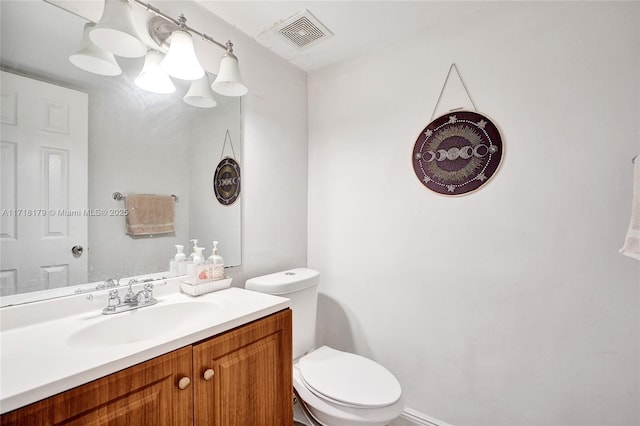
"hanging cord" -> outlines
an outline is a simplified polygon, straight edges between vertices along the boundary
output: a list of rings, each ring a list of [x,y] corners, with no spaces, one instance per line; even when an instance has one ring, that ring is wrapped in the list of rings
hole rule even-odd
[[[220,159],[222,160],[224,156],[225,146],[226,148],[227,137],[229,140],[229,142],[232,150],[233,156],[232,158],[235,159],[235,155],[236,156],[229,130],[227,128],[226,132],[221,155]]]
[[[446,78],[441,90],[435,106],[431,116],[430,121],[432,121],[443,94],[446,87],[452,70],[455,69],[456,72],[469,99],[473,105],[474,111],[477,111],[477,108],[469,93],[465,84],[459,72],[455,63],[452,63],[447,74]]]

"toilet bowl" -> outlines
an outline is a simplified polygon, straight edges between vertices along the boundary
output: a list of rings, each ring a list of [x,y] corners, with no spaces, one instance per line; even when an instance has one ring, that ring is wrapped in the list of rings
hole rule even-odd
[[[400,383],[387,369],[373,361],[362,356],[337,350],[327,346],[313,349],[315,331],[317,296],[319,277],[319,272],[305,268],[299,268],[249,279],[245,285],[246,289],[283,296],[289,298],[293,316],[293,353],[294,359],[293,378],[294,388],[303,406],[317,424],[328,426],[382,426],[387,425],[401,414],[404,408]]]

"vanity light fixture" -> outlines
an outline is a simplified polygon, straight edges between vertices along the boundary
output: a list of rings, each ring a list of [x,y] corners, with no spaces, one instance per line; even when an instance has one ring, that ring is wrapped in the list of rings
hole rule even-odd
[[[249,92],[241,76],[237,57],[233,51],[233,45],[230,40],[223,44],[206,35],[186,25],[186,18],[182,15],[174,19],[142,0],[104,0],[104,8],[102,16],[97,24],[88,23],[84,30],[95,47],[105,50],[103,60],[111,66],[106,68],[85,66],[84,62],[80,61],[77,53],[70,58],[71,62],[80,68],[97,74],[108,75],[119,75],[121,71],[113,55],[132,58],[145,56],[145,61],[142,71],[135,81],[139,87],[157,93],[172,93],[176,89],[169,76],[192,81],[189,91],[183,99],[192,106],[209,108],[217,105],[209,89],[203,90],[203,80],[208,84],[207,74],[197,58],[192,37],[196,35],[225,51],[222,56],[218,74],[210,88],[223,96],[242,96]],[[153,42],[143,43],[137,33],[131,3],[136,3],[155,15],[148,23],[148,34]],[[159,73],[161,69],[167,74],[163,76]],[[164,58],[160,52],[167,52]]]
[[[137,86],[152,93],[167,94],[175,92],[176,88],[171,79],[161,68],[160,64],[163,59],[163,55],[156,51],[149,50],[145,57],[145,62],[142,70],[138,76],[134,81]]]
[[[197,80],[192,81],[189,90],[183,99],[186,103],[195,107],[204,108],[210,108],[215,107],[217,103],[210,90],[209,81],[207,74]]]
[[[120,75],[122,71],[115,59],[113,54],[102,49],[95,45],[90,38],[89,34],[96,25],[93,23],[87,23],[84,27],[82,40],[79,49],[69,57],[70,62],[79,68],[93,73],[108,76],[113,76]]]
[[[99,47],[117,56],[136,58],[144,56],[147,52],[147,48],[144,43],[140,40],[134,26],[133,15],[131,6],[127,0],[105,0],[103,12],[101,17],[95,27],[90,33],[91,40]]]
[[[179,79],[188,80],[197,80],[204,76],[205,73],[196,56],[191,34],[186,29],[186,19],[183,14],[178,19],[179,23],[179,27],[171,32],[169,39],[170,48],[159,66],[171,76]]]
[[[222,58],[218,75],[211,88],[218,93],[227,96],[241,96],[247,93],[248,90],[241,77],[238,63],[238,59],[233,52],[233,45],[230,40],[223,44],[204,34],[186,25],[186,18],[182,15],[176,20],[166,15],[156,8],[140,0],[131,0],[146,8],[148,10],[156,14],[156,18],[152,19],[149,24],[149,32],[151,37],[160,47],[172,42],[169,35],[172,37],[174,32],[178,29],[198,36],[209,43],[226,50]],[[175,28],[166,28],[171,25]],[[159,22],[161,18],[165,22]]]
[[[212,89],[218,93],[227,96],[242,96],[246,94],[248,90],[241,76],[237,57],[233,54],[233,45],[229,40],[226,45],[226,51],[221,60],[219,72],[216,79],[212,85]]]

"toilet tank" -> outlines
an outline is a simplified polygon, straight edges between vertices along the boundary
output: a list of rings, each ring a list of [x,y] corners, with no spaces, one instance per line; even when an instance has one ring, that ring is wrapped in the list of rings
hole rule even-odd
[[[303,268],[298,268],[253,278],[246,281],[245,288],[249,290],[281,296],[290,299],[290,304],[293,316],[293,356],[295,360],[314,348],[317,300],[319,277],[319,272],[311,269]]]

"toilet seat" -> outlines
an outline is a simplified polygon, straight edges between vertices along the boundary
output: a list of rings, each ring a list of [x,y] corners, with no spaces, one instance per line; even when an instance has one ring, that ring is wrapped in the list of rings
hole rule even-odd
[[[304,356],[298,362],[301,380],[307,389],[320,398],[332,403],[344,406],[363,409],[388,407],[399,401],[401,397],[401,387],[396,378],[385,368],[373,361],[364,357],[323,346]]]

